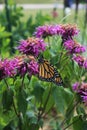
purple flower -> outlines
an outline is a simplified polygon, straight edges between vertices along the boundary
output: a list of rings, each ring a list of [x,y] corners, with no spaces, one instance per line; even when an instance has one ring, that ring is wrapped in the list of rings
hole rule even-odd
[[[38,26],[40,27],[36,28],[36,32],[34,34],[35,36],[41,38],[39,37],[45,38],[45,37],[54,35],[58,32],[56,32],[56,27],[55,29],[53,25],[45,25],[43,26]]]
[[[73,58],[73,60],[77,62],[79,66],[82,66],[82,68],[85,60],[85,58],[83,56],[79,55],[74,55]]]
[[[72,52],[74,45],[74,41],[72,40],[66,40],[68,41],[64,42],[64,47],[71,52]]]
[[[26,40],[22,40],[20,41],[20,45],[18,46],[18,50],[24,54],[28,55],[32,55],[36,57],[38,56],[40,52],[42,52],[46,49],[46,45],[42,39],[36,38],[29,38]]]
[[[72,39],[73,36],[78,35],[79,31],[76,25],[68,24],[63,24],[65,25],[61,25],[61,27],[64,31],[63,35],[62,33],[62,38],[63,42],[64,42],[68,40]]]
[[[57,35],[63,35],[65,31],[64,30],[61,25],[55,25],[55,30],[56,28]]]
[[[30,59],[31,58],[26,56],[26,55],[22,55],[20,56],[16,56],[15,59],[17,60],[17,64],[16,68],[17,72],[17,75],[23,77],[27,72],[27,63],[28,63]]]
[[[38,67],[38,63],[35,61],[34,60],[30,61],[30,63],[28,65],[28,71],[29,75],[34,75],[38,74],[38,70],[39,72]]]
[[[6,59],[3,61],[4,72],[5,70],[4,74],[5,72],[6,77],[13,77],[16,73],[17,60],[15,59],[10,60]]]
[[[48,36],[58,35],[62,35],[64,31],[61,27],[61,25],[46,25],[42,26],[38,26],[40,27],[36,28],[36,32],[34,34],[35,36],[40,38],[40,37],[44,38]]]
[[[19,63],[19,64],[16,69],[17,69],[17,75],[20,75],[22,78],[27,72],[27,63],[23,61],[24,62]]]
[[[87,68],[87,58],[86,60],[84,60],[83,66],[86,70]]]
[[[86,51],[86,48],[83,46],[79,44],[78,44],[74,47],[73,52],[76,53],[81,53]]]
[[[63,25],[48,25],[40,26],[37,28],[36,29],[35,33],[34,34],[35,36],[40,38],[40,37],[44,38],[48,36],[59,35],[61,35],[63,40],[63,42],[69,39],[72,39],[73,36],[77,35],[79,31],[76,26],[77,25],[65,24]]]
[[[75,41],[70,39],[70,40],[65,41],[64,43],[64,47],[71,53],[81,53],[86,51],[86,48]]]
[[[34,57],[32,56],[20,55],[22,56],[19,56],[15,57],[18,62],[18,64],[16,68],[17,70],[17,75],[21,76],[22,77],[26,74],[28,73],[30,76],[33,75],[39,74],[38,73],[38,63],[36,62]]]
[[[77,82],[72,85],[74,86],[72,86],[74,91],[77,92],[78,92],[78,89],[80,84],[81,83]]]
[[[87,83],[78,83],[78,82],[73,85],[73,90],[78,94],[79,94],[80,97],[83,103],[87,106]]]

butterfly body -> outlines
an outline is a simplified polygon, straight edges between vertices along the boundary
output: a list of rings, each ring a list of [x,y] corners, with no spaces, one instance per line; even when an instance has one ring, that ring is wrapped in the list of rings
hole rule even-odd
[[[38,62],[39,62],[39,76],[38,76],[40,80],[46,81],[49,82],[54,82],[56,85],[61,86],[63,84],[62,79],[60,75],[53,65],[51,65],[49,61],[43,58],[40,58]]]

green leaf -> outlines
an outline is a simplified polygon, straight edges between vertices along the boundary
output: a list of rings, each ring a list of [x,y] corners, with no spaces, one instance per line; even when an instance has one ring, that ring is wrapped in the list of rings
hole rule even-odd
[[[27,95],[25,91],[22,89],[23,90],[19,90],[17,94],[17,103],[19,112],[22,112],[23,114],[24,115],[27,109],[27,105],[28,103],[26,99],[27,99]]]
[[[44,92],[44,88],[38,83],[36,82],[35,86],[34,84],[34,90],[33,88],[32,94],[34,95],[38,102],[41,102],[42,101],[42,97]]]
[[[69,89],[65,88],[64,91],[64,96],[66,104],[66,108],[67,106],[65,117],[67,118],[66,122],[69,123],[73,115],[74,111],[74,99],[73,101],[74,97],[73,94]]]
[[[79,116],[75,116],[73,119],[73,123],[74,121],[73,126],[73,130],[87,130],[87,121],[81,120],[83,119]]]
[[[35,115],[33,111],[28,111],[26,114],[28,117],[29,118],[36,116]]]
[[[53,129],[51,130],[62,130],[62,128],[60,128],[60,122],[58,120],[54,121],[56,120],[52,120],[50,123],[50,124]]]
[[[29,128],[26,130],[39,130],[39,125],[37,124],[30,124]]]
[[[10,88],[8,89],[3,92],[2,99],[3,109],[8,111],[11,107],[13,102],[13,98],[14,94],[12,89]]]
[[[2,129],[5,130],[16,130],[14,126],[13,121],[10,121],[9,124],[8,124]]]
[[[28,125],[28,129],[32,130],[35,129],[33,130],[38,130],[39,129],[38,120],[38,119],[33,111],[29,111],[26,113],[27,117]],[[25,129],[27,130],[27,128]]]
[[[72,102],[68,107],[66,111],[66,112],[65,116],[67,120],[66,121],[68,125],[69,123],[70,122],[72,117],[73,117],[74,112],[74,108],[72,107],[74,107],[73,100]]]
[[[64,96],[65,101],[67,106],[69,106],[69,103],[73,100],[74,96],[74,95],[70,90],[69,88],[64,88],[63,94]]]
[[[84,121],[83,126],[83,130],[87,130],[87,121]]]
[[[53,90],[53,94],[52,92],[54,100],[58,111],[62,113],[63,114],[64,114],[66,103],[64,97],[64,89],[61,87],[57,87]]]
[[[45,112],[48,112],[54,104],[54,100],[52,94],[52,90],[49,90],[52,88],[48,87],[45,89],[45,91],[43,95],[43,99],[42,102],[44,107],[45,105]]]
[[[76,110],[78,115],[82,115],[86,114],[84,108],[79,105],[79,106],[76,107]]]

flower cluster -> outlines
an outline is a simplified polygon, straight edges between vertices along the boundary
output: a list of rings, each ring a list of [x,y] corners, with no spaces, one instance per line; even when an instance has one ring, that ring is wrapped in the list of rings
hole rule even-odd
[[[16,70],[15,69],[17,65],[17,60],[15,59],[10,60],[6,59],[5,59],[2,61],[1,59],[0,64],[0,80],[7,77],[12,77],[16,74]]]
[[[77,62],[79,66],[83,67],[83,68],[87,69],[87,60],[84,56],[80,55],[74,55],[73,58],[73,60]]]
[[[79,30],[76,25],[69,24],[66,24],[62,25],[50,25],[38,26],[40,27],[36,28],[36,32],[34,34],[37,36],[35,37],[39,37],[40,39],[40,37],[44,38],[48,36],[59,35],[61,36],[63,45],[64,46],[67,51],[68,49],[68,52],[72,54],[75,53],[76,54],[77,53],[81,53],[86,51],[86,48],[79,43],[74,40],[73,41],[73,37],[79,33]]]
[[[73,58],[72,59],[77,62],[79,66],[81,66],[86,69],[87,67],[87,59],[85,58],[81,55],[79,54],[85,52],[86,51],[86,47],[82,45],[73,39],[73,36],[77,35],[79,32],[79,31],[75,25],[67,24],[63,25],[61,25],[61,26],[64,31],[64,33],[62,35],[62,40],[64,48],[70,53],[68,54],[72,54]]]
[[[29,38],[26,40],[22,40],[21,39],[20,44],[17,48],[22,54],[31,55],[35,56],[36,58],[38,56],[40,52],[43,52],[46,48],[45,49],[46,45],[42,39],[36,38]]]
[[[28,71],[29,75],[34,75],[38,74],[38,63],[33,60],[28,64]]]
[[[64,42],[64,46],[66,49],[67,50],[71,53],[73,54],[74,53],[81,53],[86,51],[86,48],[80,44],[78,43],[74,40],[70,39],[71,40],[68,40]]]
[[[79,97],[80,96],[83,103],[87,106],[87,83],[81,83],[77,82],[73,84],[73,89],[78,95],[79,93]]]
[[[61,36],[63,40],[67,39],[65,40],[70,39],[71,39],[71,38],[79,33],[79,31],[76,26],[77,25],[66,24],[64,25],[50,25],[38,26],[40,27],[36,28],[36,31],[34,33],[35,36],[40,38],[40,37],[44,38],[48,36],[58,35],[62,35]]]
[[[13,77],[16,73],[15,69],[17,65],[17,60],[15,59],[10,59],[12,60],[5,59],[3,62],[4,72],[5,70],[5,75],[9,77]]]
[[[17,56],[12,59],[8,59],[0,60],[0,80],[1,80],[8,77],[20,76],[22,77],[26,74],[30,75],[30,76],[38,74],[38,64],[35,58],[37,58],[40,53],[44,51],[45,51],[46,47],[46,44],[45,44],[43,39],[31,37],[32,38],[25,39],[27,40],[22,40],[21,39],[20,44],[17,48],[22,54],[21,56]]]
[[[35,36],[40,38],[40,37],[44,38],[48,36],[52,36],[55,35],[60,34],[64,31],[62,30],[60,25],[45,25],[43,26],[38,26],[40,27],[36,28],[36,32],[34,34]]]
[[[27,74],[31,75],[29,76],[38,74],[38,64],[35,60],[33,56],[29,56],[23,55],[22,56],[18,56],[13,59],[10,60],[6,59],[2,61],[0,61],[0,80],[5,79],[3,78],[17,76],[18,75],[22,77],[23,76],[26,74]]]
[[[62,38],[63,42],[67,41],[68,40],[73,38],[71,37],[75,37],[73,36],[78,35],[79,31],[76,25],[68,24],[63,24],[65,25],[61,25],[61,27],[64,31],[62,35]]]
[[[24,76],[27,72],[31,77],[31,75],[35,75],[38,74],[38,63],[36,62],[34,57],[32,56],[28,56],[25,55],[21,56],[15,58],[18,60],[17,72],[17,76],[18,75]]]

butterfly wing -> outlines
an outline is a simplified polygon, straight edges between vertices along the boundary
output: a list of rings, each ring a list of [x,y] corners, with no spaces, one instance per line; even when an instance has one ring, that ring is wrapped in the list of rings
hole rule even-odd
[[[43,59],[40,63],[39,61],[39,79],[49,82],[53,82],[57,85],[59,86],[62,85],[63,81],[62,83],[62,79],[58,72],[47,60]]]
[[[63,82],[61,77],[57,70],[55,68],[55,71],[53,81],[56,85],[60,86],[63,85]]]
[[[50,65],[48,61],[44,59],[43,62],[39,63],[39,79],[44,80],[50,82],[51,82],[54,74],[54,68]]]

